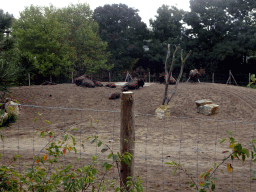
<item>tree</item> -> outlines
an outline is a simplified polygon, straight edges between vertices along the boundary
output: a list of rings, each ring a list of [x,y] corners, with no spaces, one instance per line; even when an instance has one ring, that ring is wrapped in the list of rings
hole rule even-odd
[[[119,71],[126,70],[130,68],[130,64],[136,60],[141,57],[144,52],[143,45],[143,40],[147,39],[148,31],[144,22],[142,22],[137,9],[129,8],[127,5],[119,3],[121,4],[113,4],[111,5],[107,4],[102,7],[97,7],[94,11],[93,18],[99,25],[99,35],[103,40],[108,42],[108,46],[107,50],[111,52],[112,56],[109,61],[115,64],[114,71]]]
[[[243,61],[243,57],[247,55],[249,51],[255,49],[255,37],[254,35],[256,31],[254,27],[255,23],[255,14],[251,10],[256,7],[256,2],[252,0],[218,0],[214,1],[210,0],[190,0],[191,12],[186,13],[184,20],[191,28],[186,30],[186,37],[188,47],[193,50],[191,61],[198,64],[202,64],[204,68],[208,68],[208,71],[224,70],[223,66],[230,69],[238,68],[240,70],[240,65]],[[233,65],[226,65],[229,63]]]
[[[90,9],[89,5],[85,4],[79,4],[75,5],[71,4],[68,7],[60,9],[56,12],[56,16],[59,22],[65,28],[70,32],[65,35],[65,37],[68,41],[69,46],[75,49],[75,57],[73,60],[74,64],[74,68],[79,71],[85,72],[89,74],[98,72],[101,69],[106,70],[110,70],[113,66],[112,64],[108,64],[107,61],[111,53],[106,51],[107,43],[102,41],[98,33],[99,27],[97,23],[92,20],[92,12]]]
[[[9,89],[10,87],[14,85],[14,81],[15,77],[19,71],[20,70],[15,59],[15,57],[14,42],[15,42],[13,37],[10,37],[10,28],[13,21],[13,15],[9,14],[8,12],[4,14],[4,11],[0,9],[0,75],[0,102],[5,102],[6,96],[10,94]]]
[[[33,64],[33,69],[37,71],[37,73],[47,76],[51,75],[55,76],[59,75],[68,68],[72,66],[71,58],[74,57],[74,49],[68,45],[67,41],[65,38],[65,36],[69,31],[64,28],[63,27],[54,16],[53,14],[56,10],[53,6],[47,7],[43,7],[35,6],[31,5],[30,7],[26,7],[24,11],[20,13],[20,18],[16,20],[13,26],[13,35],[17,38],[18,48],[21,52],[25,54],[29,60],[34,59]]]
[[[181,44],[184,48],[182,39],[183,23],[182,19],[184,18],[185,11],[179,9],[174,6],[169,7],[168,5],[163,5],[157,9],[156,20],[150,19],[150,24],[152,27],[152,31],[150,34],[150,40],[151,40],[148,44],[149,49],[146,53],[148,60],[156,64],[150,70],[157,73],[163,72],[164,70],[165,55],[167,50],[167,44],[171,44],[171,52],[175,51],[174,45]],[[179,64],[174,66],[175,69]]]

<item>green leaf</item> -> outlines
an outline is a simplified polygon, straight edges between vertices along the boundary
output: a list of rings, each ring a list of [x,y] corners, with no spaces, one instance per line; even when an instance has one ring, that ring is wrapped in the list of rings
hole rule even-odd
[[[44,121],[48,124],[51,124],[51,122],[47,120]]]
[[[39,119],[37,118],[35,118],[34,121],[34,123]]]
[[[215,189],[215,185],[212,181],[211,190],[214,191]]]
[[[106,166],[106,170],[107,170],[111,169],[112,165],[111,164],[107,164]]]
[[[217,163],[214,163],[214,167],[216,168],[217,167]]]
[[[102,143],[100,140],[98,143],[98,147],[99,147],[103,144]]]
[[[201,177],[202,179],[205,174],[205,172],[201,174],[199,178],[201,179]]]
[[[220,141],[220,144],[224,142],[226,139],[227,138],[223,139]]]
[[[108,159],[112,157],[113,153],[111,153],[108,155]]]
[[[115,154],[113,154],[113,161],[116,162],[118,156]]]
[[[68,134],[65,134],[64,137],[64,141],[66,141],[68,137]]]
[[[73,130],[79,130],[77,128],[73,128]]]
[[[228,133],[231,137],[231,131],[229,129]]]
[[[177,168],[173,171],[173,174],[174,176],[177,170]]]

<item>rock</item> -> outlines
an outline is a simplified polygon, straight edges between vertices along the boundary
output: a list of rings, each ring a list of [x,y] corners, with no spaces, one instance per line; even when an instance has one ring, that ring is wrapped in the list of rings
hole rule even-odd
[[[197,106],[198,107],[208,104],[212,104],[212,101],[209,99],[202,99],[204,100],[199,100],[195,101],[195,102]]]
[[[163,120],[165,116],[170,116],[170,106],[168,105],[161,105],[161,107],[158,107],[155,112],[156,118],[160,120]]]
[[[198,107],[198,113],[200,113],[206,115],[210,115],[217,114],[219,109],[219,105],[213,104],[204,104],[206,105],[201,105],[203,106]]]
[[[0,118],[0,125],[2,123],[3,119],[9,118],[8,117],[8,113],[5,112]]]
[[[20,105],[12,101],[8,101],[10,102],[5,103],[5,111],[8,113],[13,112],[17,115],[21,114],[20,113]],[[13,110],[10,110],[9,107],[12,107]]]

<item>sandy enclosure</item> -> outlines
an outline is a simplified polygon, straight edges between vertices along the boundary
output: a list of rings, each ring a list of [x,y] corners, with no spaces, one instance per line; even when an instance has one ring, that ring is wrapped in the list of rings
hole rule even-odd
[[[151,83],[138,90],[134,90],[135,98],[135,121],[136,135],[135,160],[136,174],[141,176],[145,191],[196,191],[188,187],[190,180],[184,173],[177,171],[176,176],[172,174],[174,169],[167,166],[165,162],[175,161],[181,164],[188,172],[193,174],[194,180],[200,182],[199,175],[213,166],[215,162],[219,164],[226,155],[221,152],[228,149],[228,143],[219,144],[220,139],[228,137],[227,131],[231,130],[234,137],[248,147],[249,141],[255,138],[255,108],[256,90],[240,87],[206,83],[195,84],[189,83],[180,83],[178,90],[171,102],[171,116],[163,120],[157,120],[154,115],[155,109],[161,105],[164,89],[164,85]],[[39,128],[48,128],[59,134],[58,139],[63,138],[65,128],[75,127],[79,130],[68,132],[76,137],[78,153],[69,152],[59,160],[63,166],[73,162],[75,168],[91,162],[91,156],[95,154],[99,155],[100,162],[107,159],[108,153],[101,153],[99,148],[85,140],[88,136],[98,135],[101,140],[109,145],[114,152],[120,151],[120,99],[112,100],[107,99],[111,93],[119,91],[121,86],[117,82],[117,88],[113,89],[105,87],[88,88],[78,87],[73,84],[62,84],[50,86],[31,86],[12,88],[13,95],[23,106],[18,122],[8,129],[4,129],[5,140],[1,146],[2,159],[0,164],[6,164],[7,160],[16,152],[23,156],[17,163],[20,170],[26,169],[25,163],[31,164],[33,156],[37,154],[49,142],[50,138],[41,138],[33,133]],[[249,180],[256,168],[255,163],[248,159],[244,164],[237,160],[229,160],[220,167],[226,174],[221,174],[220,170],[215,173],[217,191],[255,191],[256,181]],[[209,99],[220,106],[219,113],[213,116],[205,116],[197,113],[195,101],[200,99]],[[118,181],[117,169],[109,171],[108,177]],[[226,163],[232,163],[234,170],[231,174],[226,168]],[[36,123],[32,122],[39,112],[43,114]],[[90,125],[89,115],[99,121]],[[43,120],[48,120],[52,123],[48,126]],[[77,162],[76,157],[81,157],[81,161]],[[170,93],[174,85],[169,85]],[[46,151],[42,150],[40,154],[44,155]],[[84,147],[80,146],[85,141]],[[109,140],[114,140],[110,144]]]

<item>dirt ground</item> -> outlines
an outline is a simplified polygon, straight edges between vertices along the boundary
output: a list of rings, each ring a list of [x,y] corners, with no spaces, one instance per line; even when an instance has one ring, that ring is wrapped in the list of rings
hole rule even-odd
[[[247,147],[250,141],[256,137],[255,126],[256,90],[237,86],[207,83],[180,83],[176,94],[170,102],[171,110],[171,116],[161,120],[157,120],[154,115],[156,108],[160,106],[163,98],[164,85],[152,82],[150,85],[133,91],[135,95],[135,107],[134,105],[136,135],[135,158],[135,174],[140,176],[143,181],[144,191],[197,191],[188,187],[190,180],[183,172],[179,171],[173,176],[173,168],[168,167],[165,162],[175,161],[190,173],[196,182],[200,182],[199,175],[213,166],[215,162],[219,164],[228,155],[221,152],[228,149],[228,142],[219,145],[220,139],[228,137],[227,131],[232,130],[232,136]],[[57,85],[46,85],[28,86],[12,88],[13,97],[23,105],[19,117],[19,121],[10,128],[3,131],[6,137],[1,149],[2,156],[1,163],[5,164],[14,152],[23,155],[17,163],[20,170],[25,170],[24,163],[32,164],[32,156],[38,154],[43,147],[49,142],[50,138],[41,138],[33,133],[39,128],[48,128],[61,136],[66,128],[75,127],[79,130],[68,132],[76,137],[78,154],[68,153],[59,161],[65,165],[73,161],[75,168],[87,163],[92,154],[98,154],[100,159],[107,160],[107,154],[102,154],[95,144],[84,142],[84,149],[81,145],[86,137],[97,135],[104,143],[108,143],[114,152],[119,151],[120,119],[120,99],[112,100],[107,99],[111,93],[120,92],[120,84],[115,89],[106,87],[87,88],[79,87],[74,84],[59,84]],[[215,171],[216,183],[216,191],[256,191],[256,180],[249,181],[256,167],[249,158],[244,164],[238,160],[229,160],[221,165],[219,170]],[[219,113],[212,116],[206,116],[197,113],[195,100],[210,99],[219,106]],[[115,169],[109,173],[108,177],[118,180],[117,170]],[[226,168],[227,163],[231,163],[234,168],[232,173],[228,172]],[[35,124],[33,120],[38,112],[43,113]],[[98,120],[90,125],[89,115]],[[49,120],[52,124],[46,125],[42,120]],[[175,85],[169,85],[170,94]],[[76,162],[76,157],[81,157],[81,161]],[[40,154],[46,154],[43,149]],[[225,174],[220,173],[222,169]],[[109,144],[109,140],[114,141]]]

